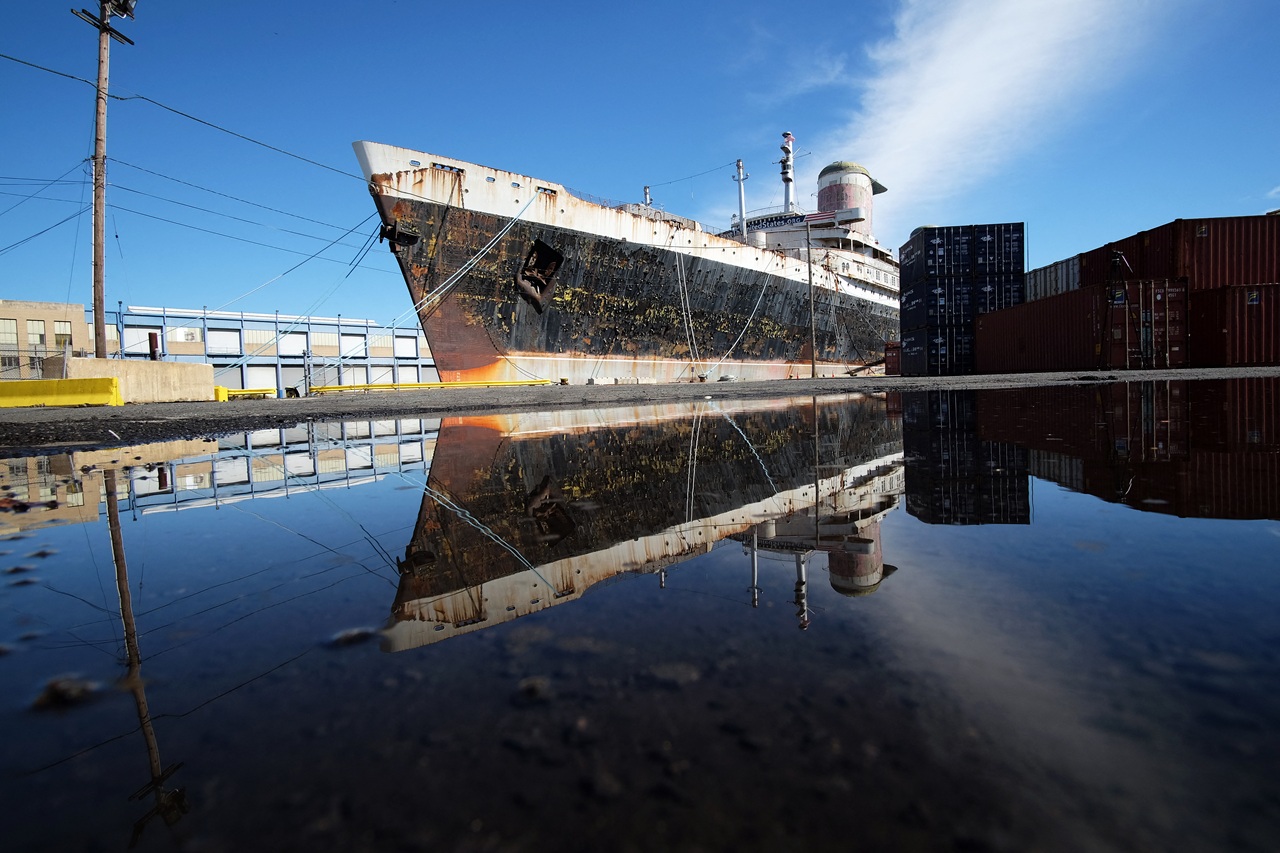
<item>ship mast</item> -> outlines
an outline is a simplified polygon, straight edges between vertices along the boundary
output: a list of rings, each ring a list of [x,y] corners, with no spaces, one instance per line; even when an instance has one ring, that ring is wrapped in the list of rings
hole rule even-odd
[[[737,175],[732,177],[738,184],[739,190],[739,220],[742,238],[745,243],[747,236],[745,191],[744,183],[750,176],[744,172],[743,160],[739,159],[736,162]]]

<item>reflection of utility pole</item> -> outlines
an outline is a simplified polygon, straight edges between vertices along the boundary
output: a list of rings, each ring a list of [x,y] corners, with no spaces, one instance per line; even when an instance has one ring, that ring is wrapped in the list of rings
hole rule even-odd
[[[152,792],[155,797],[155,806],[134,824],[129,847],[135,846],[148,822],[157,815],[161,816],[167,825],[172,826],[189,810],[184,788],[166,790],[163,786],[165,781],[181,767],[182,762],[163,769],[141,674],[141,657],[127,574],[127,566],[120,523],[117,490],[117,477],[115,469],[106,469],[103,473],[106,492],[107,513],[128,664],[128,671],[123,683],[134,696],[141,730],[146,744],[151,780],[132,794],[129,800],[139,800]]]
[[[752,596],[751,604],[753,608],[758,607],[760,599],[759,574],[758,551],[758,527],[753,527],[752,532],[751,555],[751,586],[749,590]]]
[[[93,299],[95,346],[95,358],[106,358],[105,295],[105,179],[107,94],[110,38],[132,46],[132,41],[110,26],[112,16],[133,17],[136,0],[100,0],[99,13],[96,17],[87,10],[70,11],[99,30],[99,48],[95,130],[95,152],[93,162]]]

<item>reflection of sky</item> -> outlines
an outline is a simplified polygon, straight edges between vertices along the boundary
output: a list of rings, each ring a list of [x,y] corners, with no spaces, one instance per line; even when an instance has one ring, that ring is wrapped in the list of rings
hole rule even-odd
[[[339,651],[324,646],[339,630],[383,625],[396,594],[395,562],[412,536],[421,502],[422,471],[351,489],[299,490],[286,498],[123,518],[123,531],[149,697],[165,762],[181,761],[197,807],[187,825],[201,827],[217,803],[243,804],[293,774],[330,782],[317,743],[346,757],[344,766],[373,793],[396,788],[408,757],[457,743],[484,743],[477,764],[511,757],[491,730],[509,721],[514,686],[528,676],[548,676],[570,714],[598,721],[632,714],[712,728],[738,707],[732,730],[753,743],[784,743],[796,701],[834,709],[835,723],[806,710],[859,751],[887,750],[894,737],[862,702],[885,689],[901,707],[923,708],[902,733],[933,759],[922,775],[953,763],[961,776],[970,768],[957,757],[977,749],[1000,774],[998,784],[1051,804],[1050,811],[1111,839],[1100,815],[1125,827],[1125,840],[1185,838],[1202,849],[1222,840],[1214,824],[1236,824],[1253,841],[1276,824],[1275,815],[1249,806],[1249,797],[1273,785],[1280,674],[1274,620],[1280,593],[1274,562],[1280,522],[1185,519],[1134,510],[1032,479],[1032,525],[933,526],[896,509],[882,523],[884,559],[899,569],[870,596],[846,599],[830,587],[824,557],[809,562],[810,628],[797,631],[794,559],[761,558],[761,608],[750,608],[750,560],[731,540],[668,571],[665,590],[652,575],[600,587],[563,606],[426,648],[388,656],[369,644]],[[0,569],[30,565],[36,585],[0,587],[0,640],[13,650],[0,661],[0,720],[6,727],[3,767],[12,776],[120,736],[55,771],[27,778],[25,799],[90,794],[62,810],[100,808],[118,823],[137,817],[123,797],[146,780],[128,697],[110,690],[96,703],[61,716],[33,716],[25,710],[45,678],[70,671],[109,685],[122,673],[119,613],[106,523],[38,529],[27,538],[0,542]],[[737,771],[749,783],[767,759],[754,753]],[[766,791],[809,790],[773,775]]]
[[[1279,714],[1280,661],[1274,625],[1280,590],[1274,559],[1280,523],[1185,519],[1135,510],[1032,480],[1033,521],[1030,527],[941,527],[924,525],[902,512],[893,513],[883,526],[886,558],[904,567],[877,599],[873,618],[903,667],[922,681],[936,679],[959,698],[975,723],[1026,760],[1066,773],[1058,785],[1088,785],[1111,791],[1113,806],[1128,820],[1145,822],[1168,832],[1205,833],[1233,807],[1240,808],[1267,778],[1248,773],[1254,758],[1278,755],[1272,727]]]

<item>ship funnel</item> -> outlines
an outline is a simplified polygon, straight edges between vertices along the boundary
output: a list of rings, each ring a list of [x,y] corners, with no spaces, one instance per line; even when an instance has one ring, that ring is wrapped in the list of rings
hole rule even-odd
[[[783,155],[781,161],[781,175],[784,186],[784,200],[785,208],[789,212],[795,209],[794,194],[793,152],[794,136],[789,132],[784,132],[781,148]]]

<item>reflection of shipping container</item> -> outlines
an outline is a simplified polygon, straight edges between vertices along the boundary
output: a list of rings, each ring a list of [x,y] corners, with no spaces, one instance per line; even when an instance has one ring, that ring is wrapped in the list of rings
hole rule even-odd
[[[1168,279],[1186,279],[1192,292],[1244,284],[1280,283],[1280,216],[1241,216],[1230,217],[1178,220],[1108,244],[1080,255],[1080,286],[1099,285],[1113,280]],[[1117,251],[1124,257],[1121,261],[1114,255]]]
[[[1203,382],[1190,384],[1190,435],[1195,447],[1199,449],[1278,452],[1280,448],[1280,377],[1258,377],[1219,383]]]
[[[1194,345],[1192,363],[1198,367],[1214,367],[1280,364],[1280,284],[1237,286],[1193,294],[1190,322]]]

